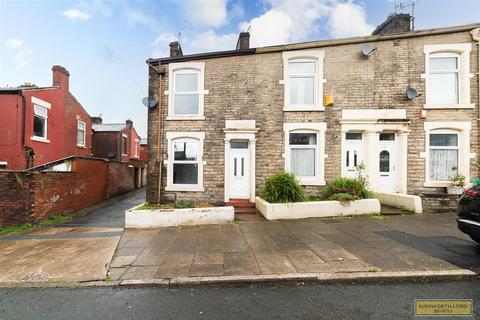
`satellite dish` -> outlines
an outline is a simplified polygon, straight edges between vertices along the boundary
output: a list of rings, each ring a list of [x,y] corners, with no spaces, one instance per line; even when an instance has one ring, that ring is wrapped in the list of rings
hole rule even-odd
[[[373,47],[372,47],[368,44],[363,44],[361,50],[362,50],[362,54],[366,57],[368,57],[377,49]]]
[[[142,99],[143,106],[144,105],[148,108],[153,108],[157,106],[158,105],[158,101],[153,97],[146,97]]]
[[[408,87],[405,94],[406,94],[407,99],[412,100],[413,100],[421,95],[415,89],[411,87]]]

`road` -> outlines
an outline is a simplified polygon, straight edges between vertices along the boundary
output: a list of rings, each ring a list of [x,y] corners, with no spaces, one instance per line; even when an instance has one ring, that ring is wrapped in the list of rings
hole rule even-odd
[[[480,280],[453,282],[382,284],[333,284],[329,285],[311,284],[260,285],[250,286],[188,287],[170,289],[161,287],[127,288],[123,287],[71,288],[32,288],[0,289],[0,319],[164,319],[357,319],[412,319],[414,298],[474,298],[474,315],[479,318],[480,288]]]

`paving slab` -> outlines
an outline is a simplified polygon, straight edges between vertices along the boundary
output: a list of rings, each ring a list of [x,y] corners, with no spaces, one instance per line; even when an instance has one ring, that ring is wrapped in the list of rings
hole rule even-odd
[[[199,279],[230,277],[265,279],[271,277],[276,279],[286,274],[299,277],[306,274],[378,273],[401,272],[454,272],[466,269],[475,270],[480,267],[479,249],[476,244],[468,240],[457,230],[453,213],[439,219],[437,215],[410,215],[390,216],[385,220],[375,220],[368,217],[360,217],[336,219],[308,219],[292,221],[275,221],[257,220],[214,226],[195,226],[144,231],[126,230],[124,246],[116,251],[118,256],[126,256],[139,246],[143,245],[143,249],[130,267],[146,266],[158,268],[153,276],[158,279],[184,279],[186,283],[193,283]],[[120,279],[132,278],[132,274],[125,273]],[[136,269],[134,274],[138,274],[142,269]],[[149,278],[153,269],[144,269],[149,271]],[[427,234],[423,234],[421,230],[428,230]],[[437,227],[436,220],[442,223]]]

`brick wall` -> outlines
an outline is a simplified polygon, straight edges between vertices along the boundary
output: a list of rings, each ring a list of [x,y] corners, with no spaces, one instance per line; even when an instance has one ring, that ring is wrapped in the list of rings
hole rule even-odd
[[[116,195],[122,194],[134,189],[134,168],[122,163],[113,162],[108,164],[108,180],[106,193],[107,199]]]
[[[424,187],[425,175],[425,161],[419,154],[425,151],[424,121],[450,121],[454,120],[471,121],[470,153],[478,152],[478,115],[478,75],[470,79],[471,93],[471,103],[476,104],[474,109],[428,110],[427,119],[419,119],[419,113],[425,103],[425,94],[414,100],[407,100],[404,96],[406,87],[410,85],[420,92],[425,93],[425,81],[420,77],[425,71],[425,56],[422,49],[425,44],[472,43],[470,55],[470,73],[478,74],[478,45],[473,44],[470,34],[466,32],[371,42],[372,46],[378,48],[368,60],[361,56],[361,44],[350,44],[310,49],[325,51],[323,76],[327,81],[323,87],[323,96],[334,96],[335,104],[319,112],[283,112],[284,98],[284,86],[278,83],[283,79],[283,67],[282,52],[205,59],[204,88],[210,92],[205,96],[204,109],[205,121],[189,121],[167,120],[168,97],[162,93],[169,89],[168,64],[160,86],[159,77],[153,68],[149,68],[149,95],[161,100],[161,108],[150,109],[148,113],[148,166],[147,201],[157,203],[159,174],[161,169],[161,195],[166,198],[187,198],[201,201],[222,202],[224,198],[224,132],[225,120],[256,120],[256,125],[259,130],[256,136],[256,186],[257,192],[266,178],[277,172],[283,172],[285,165],[282,155],[285,151],[283,124],[290,122],[327,122],[325,153],[329,156],[325,159],[325,178],[327,182],[341,175],[341,110],[346,109],[383,109],[388,108],[405,109],[410,122],[408,140],[408,193],[418,194],[440,190]],[[204,151],[204,192],[180,192],[170,193],[164,191],[167,175],[166,166],[158,160],[158,139],[160,134],[161,147],[160,154],[167,155],[165,133],[169,131],[205,131]],[[474,164],[477,159],[470,159],[470,176],[478,176],[478,169]],[[319,191],[319,187],[308,187],[311,192]]]
[[[82,209],[120,194],[133,190],[133,169],[127,164],[102,160],[77,158],[73,162],[71,172],[14,172],[8,171],[0,172],[0,212],[0,226],[15,225],[32,222],[36,222],[54,215],[67,214]]]

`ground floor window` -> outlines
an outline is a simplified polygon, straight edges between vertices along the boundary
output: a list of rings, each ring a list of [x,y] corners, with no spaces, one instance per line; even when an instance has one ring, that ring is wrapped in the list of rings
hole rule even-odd
[[[177,191],[203,191],[203,162],[202,158],[203,152],[203,146],[204,132],[167,132],[168,148],[167,173],[167,185],[166,190]]]
[[[447,181],[458,172],[458,133],[437,131],[432,131],[429,136],[429,175],[431,181]]]
[[[285,168],[287,172],[291,172],[299,179],[300,183],[307,185],[324,185],[324,157],[326,123],[284,123],[285,137]]]
[[[449,186],[451,177],[457,174],[464,175],[469,182],[470,166],[470,159],[476,156],[470,152],[470,138],[471,122],[454,121],[446,122],[424,122],[425,136],[425,152],[419,155],[425,159],[425,181],[424,186],[429,187],[444,187]]]

